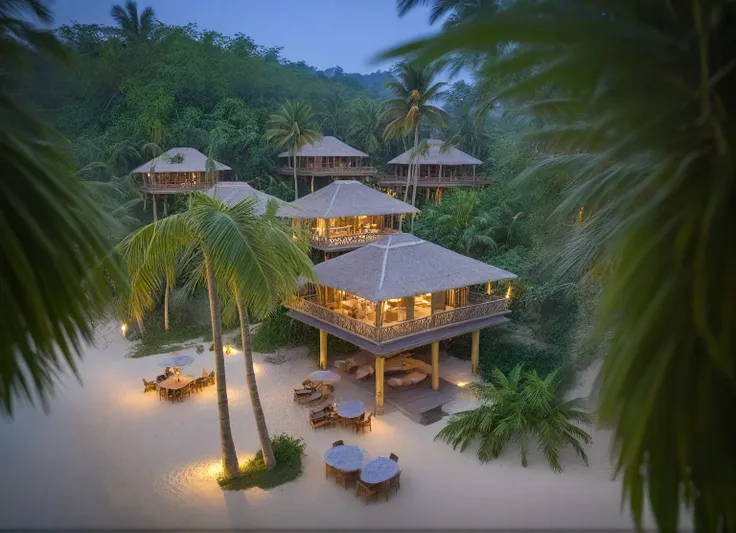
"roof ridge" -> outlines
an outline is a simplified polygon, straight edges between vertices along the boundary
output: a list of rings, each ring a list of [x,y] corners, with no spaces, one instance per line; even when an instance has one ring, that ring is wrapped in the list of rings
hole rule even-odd
[[[342,184],[341,182],[338,181],[334,182],[336,184],[335,191],[332,198],[330,203],[326,211],[325,210],[325,214],[324,218],[329,218],[328,215],[332,208],[335,202],[339,189]]]
[[[391,248],[391,241],[394,236],[389,236],[387,246],[386,244],[382,265],[381,275],[378,288],[379,292],[382,288],[385,276],[388,253]]]

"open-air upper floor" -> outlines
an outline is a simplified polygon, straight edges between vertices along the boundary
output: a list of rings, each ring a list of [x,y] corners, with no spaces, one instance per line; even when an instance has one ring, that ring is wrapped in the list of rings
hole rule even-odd
[[[418,213],[417,209],[388,195],[353,180],[338,180],[280,209],[278,215],[292,219],[295,227],[309,231],[312,247],[327,252],[344,251],[359,247],[375,241],[387,235],[397,233],[401,216],[405,214]]]
[[[151,194],[173,194],[192,191],[209,189],[215,185],[223,178],[229,177],[230,167],[208,158],[195,148],[174,148],[147,162],[134,169],[131,174],[138,177],[140,188],[145,192]]]
[[[324,136],[313,143],[304,146],[294,154],[283,152],[279,154],[280,162],[278,173],[285,176],[292,176],[296,167],[296,175],[304,176],[363,177],[375,175],[376,169],[368,164],[368,154],[360,151],[331,136]]]
[[[477,330],[507,321],[510,280],[514,274],[461,255],[408,234],[399,233],[387,236],[348,253],[315,266],[316,279],[314,284],[305,284],[301,293],[285,302],[293,317],[352,343],[377,355],[385,355]]]

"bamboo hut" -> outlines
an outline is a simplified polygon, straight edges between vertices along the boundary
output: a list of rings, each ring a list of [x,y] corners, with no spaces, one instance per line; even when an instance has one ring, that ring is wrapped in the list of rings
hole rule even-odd
[[[462,186],[478,186],[490,183],[490,178],[477,175],[477,165],[483,165],[482,161],[440,140],[430,139],[426,141],[427,150],[415,158],[415,164],[419,164],[419,174],[416,187],[425,189],[426,194],[434,194],[435,199],[440,199],[443,188]],[[377,176],[377,181],[379,185],[388,189],[396,194],[400,194],[406,184],[412,150],[410,149],[389,161],[390,169],[388,173]]]
[[[279,215],[293,219],[294,225],[309,228],[313,248],[326,252],[339,252],[353,249],[375,241],[389,234],[397,233],[401,217],[406,214],[418,213],[419,210],[386,194],[353,180],[339,180],[280,209]]]
[[[157,196],[163,197],[163,209],[166,216],[168,209],[168,196],[178,193],[209,189],[218,183],[220,179],[229,176],[232,168],[213,160],[208,166],[208,158],[196,149],[183,147],[171,149],[134,169],[131,173],[140,180],[140,188],[147,195],[151,195],[154,220],[157,220]]]
[[[408,234],[395,234],[315,266],[316,283],[304,285],[301,295],[289,299],[290,316],[320,329],[320,366],[325,369],[327,362],[327,334],[332,334],[375,355],[376,389],[376,407],[379,412],[383,409],[384,358],[413,348],[431,344],[432,373],[432,389],[439,389],[439,341],[472,332],[471,361],[472,373],[478,373],[479,333],[481,329],[507,322],[510,279],[517,277],[512,273],[470,258]],[[500,282],[501,286],[495,294],[493,284]]]

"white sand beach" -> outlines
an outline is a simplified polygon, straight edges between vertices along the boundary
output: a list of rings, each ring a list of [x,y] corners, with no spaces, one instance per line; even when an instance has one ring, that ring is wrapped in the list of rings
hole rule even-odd
[[[223,492],[214,480],[219,452],[218,425],[213,386],[180,403],[160,402],[155,393],[144,394],[141,377],[153,378],[162,355],[130,360],[124,356],[131,348],[114,323],[101,330],[97,344],[88,348],[80,368],[82,387],[71,374],[64,379],[47,415],[41,410],[20,406],[13,420],[0,422],[0,502],[0,528],[235,528],[631,528],[630,514],[621,508],[621,482],[611,480],[607,432],[594,432],[595,443],[589,447],[590,465],[587,469],[572,453],[566,454],[564,474],[554,474],[539,455],[533,456],[529,468],[521,468],[515,449],[500,460],[481,465],[472,449],[462,453],[432,439],[447,419],[428,426],[418,425],[399,412],[390,410],[374,422],[372,432],[357,436],[346,428],[310,429],[306,409],[292,402],[292,391],[316,366],[303,348],[281,352],[287,359],[279,364],[267,363],[263,354],[255,354],[260,392],[271,434],[284,432],[304,438],[308,446],[304,474],[296,481],[268,491]],[[387,501],[366,502],[324,476],[323,453],[338,439],[361,446],[371,457],[398,454],[402,471],[401,490]],[[232,428],[241,462],[257,450],[258,442],[246,388],[242,353],[226,357]],[[214,368],[212,352],[204,351],[189,371],[196,373]],[[473,403],[462,397],[446,408],[462,409]],[[338,386],[338,396],[345,400],[351,393]],[[590,376],[581,383],[581,390],[590,391]]]

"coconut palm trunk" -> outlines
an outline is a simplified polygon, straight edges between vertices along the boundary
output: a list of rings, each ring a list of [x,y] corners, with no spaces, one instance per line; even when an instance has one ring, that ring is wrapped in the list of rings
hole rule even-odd
[[[215,284],[215,278],[210,259],[205,255],[204,259],[205,263],[208,293],[210,304],[210,310],[214,349],[215,357],[216,389],[219,420],[223,471],[226,477],[231,478],[237,476],[239,472],[238,460],[230,424],[228,399],[227,394],[224,356],[223,351],[220,318],[219,300]]]
[[[145,334],[145,329],[142,317],[140,315],[136,317],[136,321],[138,326],[139,334],[140,334],[142,338]]]
[[[295,200],[299,200],[298,191],[297,170],[297,159],[296,152],[294,152],[293,161],[293,176],[294,182]]]
[[[249,326],[249,314],[246,306],[244,306],[242,300],[238,297],[236,303],[239,316],[241,332],[241,337],[245,363],[246,379],[256,425],[257,432],[259,438],[264,461],[268,470],[276,466],[276,459],[272,448],[265,417],[260,400],[254,369],[251,342],[251,336]]]
[[[169,302],[170,288],[168,280],[165,287],[164,302],[164,330],[167,331],[169,330]]]
[[[413,155],[412,159],[413,165],[413,187],[412,200],[411,205],[415,207],[416,199],[416,195],[418,183],[419,171],[419,165],[416,160],[418,156],[419,132],[419,124],[415,127],[414,144]],[[411,226],[410,230],[413,234],[414,226],[415,214],[412,212]]]

